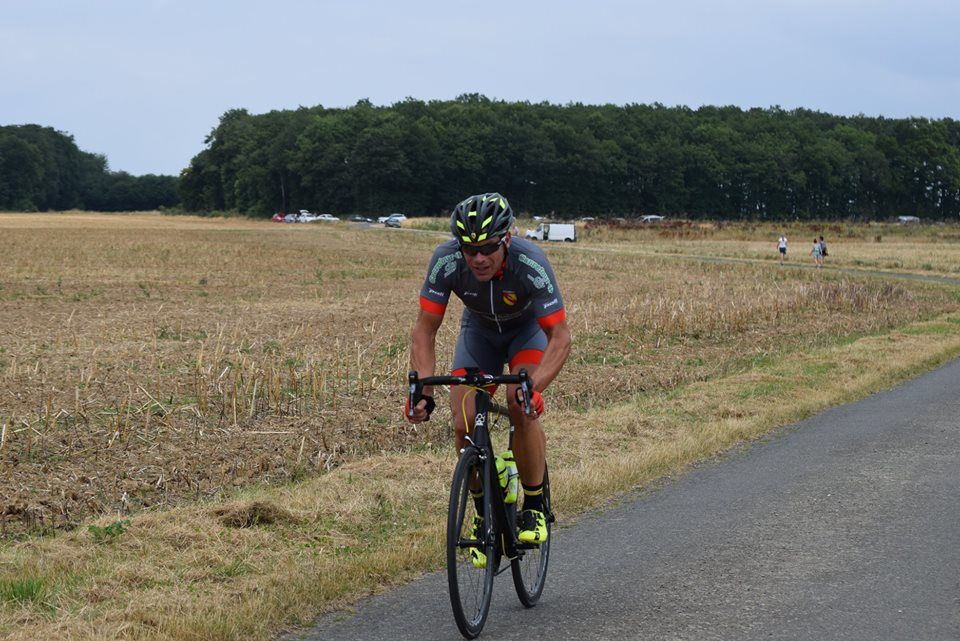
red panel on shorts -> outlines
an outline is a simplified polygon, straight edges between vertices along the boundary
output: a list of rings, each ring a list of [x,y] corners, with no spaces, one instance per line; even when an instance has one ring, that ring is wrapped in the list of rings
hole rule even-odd
[[[510,362],[510,370],[513,371],[516,366],[526,364],[538,365],[542,359],[543,351],[536,349],[525,349],[518,352]]]

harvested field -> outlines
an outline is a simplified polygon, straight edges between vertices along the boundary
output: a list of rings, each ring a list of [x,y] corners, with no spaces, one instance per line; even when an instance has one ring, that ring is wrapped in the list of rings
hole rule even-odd
[[[806,223],[702,223],[664,224],[628,227],[591,223],[581,236],[591,243],[603,242],[607,247],[616,247],[655,254],[682,254],[768,261],[778,261],[777,241],[781,233],[785,233],[789,241],[788,261],[792,263],[812,264],[811,250],[814,238],[823,235],[828,246],[827,265],[868,270],[890,270],[955,277],[960,274],[960,224],[921,225],[825,223],[810,222]]]
[[[364,454],[411,451],[449,438],[445,411],[424,427],[409,429],[400,417],[409,330],[415,316],[417,293],[437,235],[335,224],[283,225],[256,221],[137,215],[15,215],[0,215],[0,235],[5,257],[0,273],[0,483],[6,490],[0,503],[0,537],[15,538],[73,526],[93,516],[127,514],[214,497],[252,483],[275,483],[322,473]],[[960,308],[955,291],[935,286],[777,269],[772,265],[694,265],[656,256],[598,253],[565,247],[548,250],[564,291],[576,344],[570,362],[547,396],[548,408],[558,417],[746,369],[784,353],[833,344]],[[440,368],[449,363],[460,309],[454,304],[441,334]],[[583,246],[631,246],[651,239],[588,237]],[[749,257],[754,241],[723,238],[723,249]],[[677,241],[685,253],[701,251],[697,241]]]

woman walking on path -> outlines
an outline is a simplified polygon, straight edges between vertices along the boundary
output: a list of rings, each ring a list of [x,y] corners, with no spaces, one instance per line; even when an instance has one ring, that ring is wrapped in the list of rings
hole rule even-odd
[[[819,238],[819,242],[821,258],[821,266],[824,262],[824,258],[828,255],[827,250],[826,244],[823,236],[821,235]]]
[[[779,237],[778,244],[778,249],[780,256],[780,264],[783,264],[786,256],[787,248],[787,237],[783,234]]]
[[[816,267],[820,269],[823,265],[823,262],[820,243],[818,239],[814,238],[811,254],[814,258]]]

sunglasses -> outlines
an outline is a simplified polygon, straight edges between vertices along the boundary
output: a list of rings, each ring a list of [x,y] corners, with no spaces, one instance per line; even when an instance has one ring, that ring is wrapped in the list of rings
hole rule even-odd
[[[480,254],[487,256],[494,254],[504,243],[506,237],[501,237],[500,241],[494,244],[478,245],[474,245],[460,244],[460,251],[466,255],[471,257]]]

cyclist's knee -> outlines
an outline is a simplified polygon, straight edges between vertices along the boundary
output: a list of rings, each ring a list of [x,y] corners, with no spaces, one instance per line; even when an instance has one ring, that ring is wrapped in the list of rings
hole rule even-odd
[[[518,402],[516,397],[519,386],[517,385],[509,385],[507,388],[507,406],[512,416],[516,416],[518,414],[522,414],[522,405]]]
[[[524,413],[522,407],[512,396],[508,401],[508,413],[509,411],[511,421],[517,430],[523,429],[529,418]]]
[[[521,434],[529,430],[542,431],[538,417],[528,415],[524,413],[521,405],[515,403],[508,409],[510,410],[511,420],[517,432]]]

